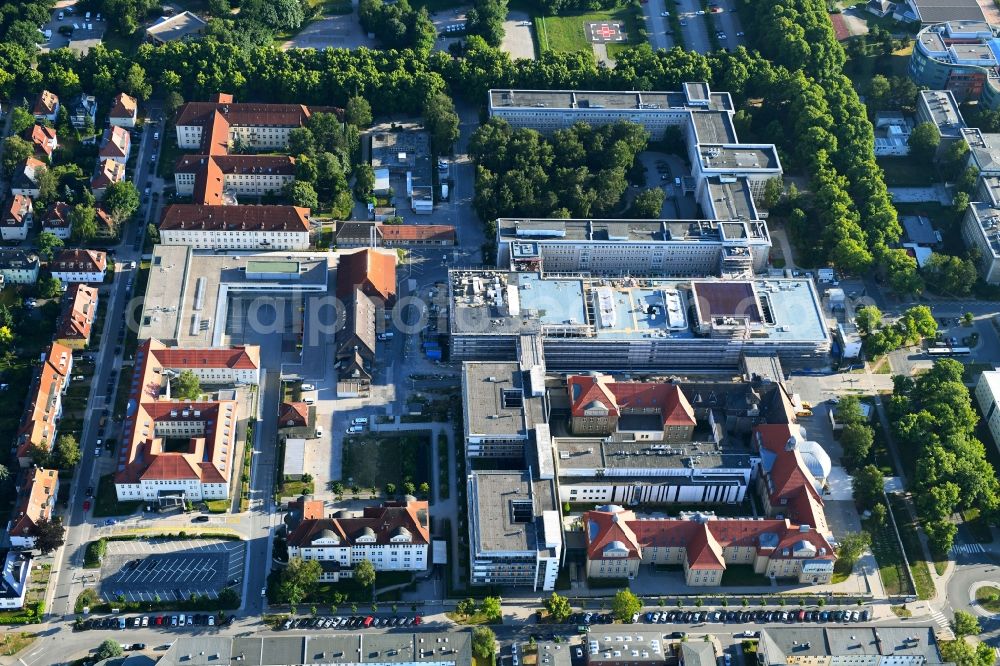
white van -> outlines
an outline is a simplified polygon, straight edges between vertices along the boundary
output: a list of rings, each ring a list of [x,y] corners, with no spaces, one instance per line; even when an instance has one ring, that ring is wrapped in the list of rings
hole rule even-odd
[[[392,339],[394,337],[394,333],[392,332],[384,332],[378,336],[378,339],[384,341]]]
[[[369,420],[367,417],[358,417],[353,419],[352,424],[357,425],[364,426],[368,424]]]
[[[363,428],[360,426],[352,425],[346,430],[346,434],[352,434],[359,433],[363,431]]]
[[[306,391],[311,391],[316,389],[315,385],[308,383],[305,383],[301,384],[301,390]]]

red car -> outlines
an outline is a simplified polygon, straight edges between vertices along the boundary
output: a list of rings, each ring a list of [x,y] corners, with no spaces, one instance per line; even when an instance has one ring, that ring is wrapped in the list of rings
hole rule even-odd
[[[420,615],[416,615],[414,619],[414,624],[416,625],[420,625],[421,623],[421,617]]]
[[[90,508],[91,504],[90,500],[85,500],[83,504],[83,509],[87,512]]]

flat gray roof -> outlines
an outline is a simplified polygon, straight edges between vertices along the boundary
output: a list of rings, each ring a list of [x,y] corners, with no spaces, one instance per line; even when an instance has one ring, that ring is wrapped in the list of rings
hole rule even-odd
[[[471,485],[469,496],[470,511],[475,512],[477,533],[474,537],[477,541],[475,552],[486,554],[493,552],[509,552],[550,551],[545,542],[542,513],[546,511],[558,511],[553,480],[532,479],[526,471],[475,471],[470,475]]]
[[[950,90],[925,90],[920,92],[924,104],[934,122],[937,126],[942,137],[955,138],[961,136],[960,129],[965,127],[965,123],[956,100]]]
[[[921,23],[938,23],[954,21],[974,21],[985,22],[985,17],[977,0],[909,0],[919,12]]]
[[[981,232],[988,243],[994,257],[1000,257],[1000,208],[989,203],[979,202],[972,202],[970,207],[979,225]]]
[[[753,458],[745,448],[741,453],[738,447],[729,447],[709,441],[692,442],[628,441],[618,437],[558,437],[553,439],[557,454],[561,477],[564,471],[597,469],[614,470],[637,469],[649,470],[668,469],[749,469]],[[668,477],[672,480],[679,480],[679,477]]]
[[[947,51],[947,46],[943,38],[940,33],[934,30],[929,30],[918,35],[918,39],[922,46],[928,51],[932,53],[940,54]]]
[[[548,242],[639,242],[644,243],[667,242],[687,242],[706,243],[740,240],[769,242],[765,226],[746,222],[731,222],[724,217],[726,221],[712,220],[647,220],[613,219],[602,220],[574,219],[501,218],[497,220],[498,234],[501,242],[515,242],[519,240],[536,240]],[[751,196],[744,178],[733,186],[741,190],[742,196]]]
[[[714,176],[707,179],[708,190],[713,209],[710,213],[716,218],[727,220],[752,220],[757,219],[757,214],[748,180],[744,177],[734,179]]]
[[[185,38],[202,32],[207,24],[204,20],[189,11],[184,11],[170,17],[162,17],[155,23],[146,29],[148,35],[160,41],[171,41]]]
[[[707,144],[701,143],[698,148],[703,167],[709,169],[732,170],[775,170],[781,168],[775,147],[771,145],[736,144],[730,145]]]
[[[663,110],[689,107],[686,95],[682,92],[646,91],[595,91],[491,89],[489,92],[490,108],[584,109]],[[729,93],[710,93],[708,108],[723,110],[732,110],[733,106]],[[704,108],[700,105],[696,108]]]
[[[777,627],[764,629],[761,634],[761,645],[769,665],[786,664],[786,658],[819,657],[833,656],[837,657],[890,655],[901,664],[910,663],[916,665],[941,663],[935,645],[934,628],[926,626],[902,626],[854,627]]]
[[[732,117],[729,112],[718,110],[705,110],[691,113],[698,143],[719,144],[728,144],[737,142],[736,132],[732,122]]]
[[[543,421],[541,397],[531,397],[529,387],[524,385],[529,381],[516,362],[468,362],[463,365],[463,383],[466,436],[480,435],[496,437],[501,435],[519,439],[527,439],[529,430],[536,424]]]

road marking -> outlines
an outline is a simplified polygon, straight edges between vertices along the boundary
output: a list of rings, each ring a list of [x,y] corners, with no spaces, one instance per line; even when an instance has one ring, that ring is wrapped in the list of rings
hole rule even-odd
[[[952,547],[952,553],[963,554],[969,554],[982,553],[986,552],[985,548],[981,544],[976,543],[972,544],[958,544]]]

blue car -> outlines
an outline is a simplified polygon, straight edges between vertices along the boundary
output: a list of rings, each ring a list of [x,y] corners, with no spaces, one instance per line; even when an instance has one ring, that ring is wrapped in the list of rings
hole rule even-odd
[[[111,526],[116,524],[118,522],[115,520],[110,518],[104,521],[106,526]]]

